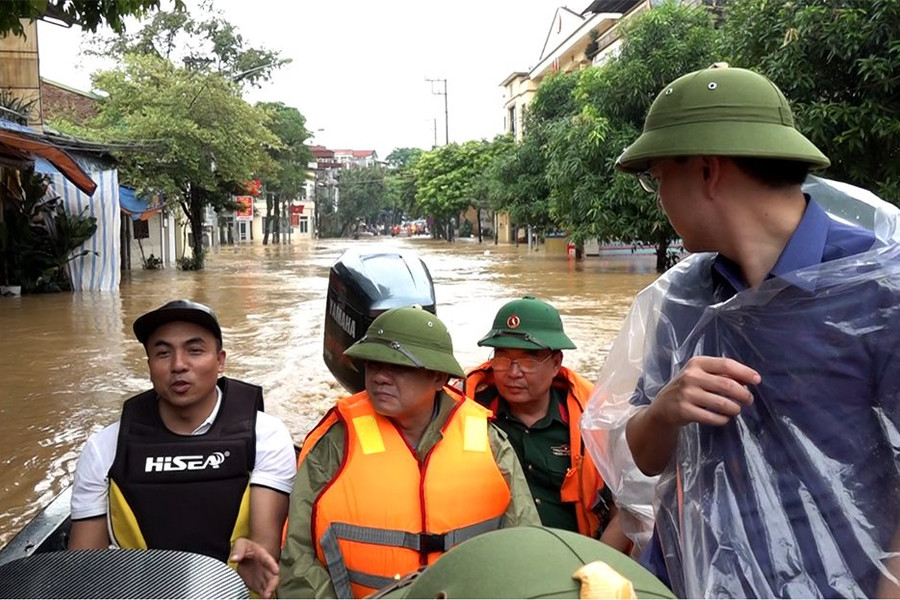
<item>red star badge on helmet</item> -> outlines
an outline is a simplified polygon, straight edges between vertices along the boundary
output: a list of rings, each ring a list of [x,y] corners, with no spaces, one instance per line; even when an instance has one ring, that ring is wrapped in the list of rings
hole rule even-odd
[[[507,320],[507,326],[511,329],[515,329],[519,327],[520,323],[520,318],[516,315],[511,315]]]

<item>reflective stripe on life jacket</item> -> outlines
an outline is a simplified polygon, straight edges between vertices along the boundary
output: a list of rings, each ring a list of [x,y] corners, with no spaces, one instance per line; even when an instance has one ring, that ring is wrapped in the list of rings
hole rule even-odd
[[[443,388],[457,403],[442,430],[443,437],[420,462],[391,420],[376,413],[365,392],[340,400],[335,411],[346,430],[344,460],[336,475],[315,500],[312,521],[317,557],[328,569],[338,597],[362,597],[405,575],[433,562],[446,550],[476,535],[499,528],[510,501],[510,491],[494,459],[488,436],[488,410],[450,390]]]
[[[570,466],[563,481],[560,491],[561,501],[574,503],[579,533],[593,537],[598,536],[599,520],[596,514],[591,510],[604,483],[585,448],[580,430],[580,423],[584,408],[593,388],[593,384],[573,371],[561,366],[552,385],[566,390],[566,405],[561,407],[561,413],[567,416],[570,444]],[[465,393],[473,398],[488,387],[496,388],[490,362],[486,362],[468,372],[465,384]],[[499,401],[499,393],[484,404],[496,414]]]
[[[188,436],[172,433],[164,425],[158,411],[158,397],[152,389],[126,401],[123,407],[115,459],[110,470],[109,521],[111,538],[119,547],[168,549],[197,552],[226,562],[234,539],[249,535],[249,478],[255,462],[256,420],[261,388],[240,381],[227,379],[219,383],[224,388],[220,409],[210,430],[202,435]]]

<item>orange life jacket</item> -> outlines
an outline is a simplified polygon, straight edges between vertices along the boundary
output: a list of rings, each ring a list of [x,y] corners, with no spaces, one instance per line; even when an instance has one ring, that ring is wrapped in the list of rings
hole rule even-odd
[[[567,392],[566,405],[561,407],[561,412],[567,417],[570,442],[570,466],[563,481],[560,492],[561,502],[574,502],[579,532],[585,535],[593,537],[597,535],[600,520],[591,509],[595,502],[598,493],[605,485],[585,448],[580,431],[580,422],[585,406],[593,388],[593,384],[578,374],[564,367],[560,367],[558,374],[552,385],[564,388]],[[465,391],[467,395],[474,398],[476,393],[486,387],[495,385],[490,362],[486,362],[468,373],[465,383]],[[496,414],[499,394],[486,405]]]
[[[342,422],[346,431],[344,458],[336,476],[322,491],[313,506],[312,525],[317,557],[328,568],[337,597],[363,597],[434,561],[452,547],[476,535],[499,528],[511,498],[509,488],[494,459],[488,436],[488,410],[449,388],[443,388],[457,403],[442,430],[443,437],[420,462],[391,420],[376,413],[365,391],[338,401],[333,419],[325,419],[307,439],[303,449],[311,447],[322,434],[313,435],[321,428],[327,430],[336,418]]]

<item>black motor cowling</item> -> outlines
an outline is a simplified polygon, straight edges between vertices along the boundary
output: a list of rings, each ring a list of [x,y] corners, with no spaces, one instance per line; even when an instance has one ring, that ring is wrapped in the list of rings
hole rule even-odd
[[[433,282],[428,268],[415,252],[397,248],[368,245],[346,250],[330,269],[324,328],[324,361],[335,378],[352,394],[364,389],[364,377],[363,364],[344,355],[344,350],[361,338],[376,317],[387,309],[417,304],[435,314],[436,308]]]

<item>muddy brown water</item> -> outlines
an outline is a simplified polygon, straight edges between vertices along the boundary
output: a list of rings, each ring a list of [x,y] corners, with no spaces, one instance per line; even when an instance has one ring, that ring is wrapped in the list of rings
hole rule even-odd
[[[149,387],[144,351],[131,332],[131,323],[140,315],[174,298],[189,298],[213,306],[223,327],[227,374],[264,385],[267,410],[284,420],[298,443],[342,391],[322,360],[324,310],[329,268],[350,244],[387,244],[415,250],[430,269],[434,282],[438,314],[449,327],[460,364],[468,368],[485,360],[490,352],[475,342],[489,330],[493,315],[504,302],[528,294],[547,300],[560,309],[567,333],[579,348],[567,352],[563,363],[594,379],[635,294],[655,278],[653,256],[592,257],[577,263],[563,256],[512,246],[402,238],[391,240],[326,240],[282,246],[247,245],[221,248],[209,256],[205,271],[194,273],[173,270],[137,271],[125,276],[117,293],[66,293],[0,299],[0,548],[58,493],[71,483],[77,457],[88,435],[116,419],[124,399]]]

